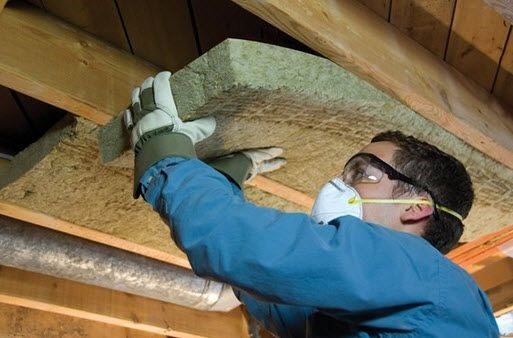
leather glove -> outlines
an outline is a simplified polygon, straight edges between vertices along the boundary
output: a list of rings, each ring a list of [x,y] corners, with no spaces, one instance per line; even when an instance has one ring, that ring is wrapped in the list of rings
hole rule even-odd
[[[222,157],[207,161],[208,164],[228,177],[242,188],[243,183],[248,182],[254,178],[258,174],[277,170],[287,163],[284,158],[279,157],[283,152],[283,148],[271,147],[269,148],[262,148],[243,151],[227,155]]]
[[[140,87],[135,88],[132,93],[132,100],[131,109],[125,111],[123,116],[125,125],[131,134],[131,144],[135,154],[134,179],[134,198],[139,197],[139,182],[146,170],[152,165],[164,158],[170,156],[195,157],[194,145],[208,137],[214,132],[216,125],[214,117],[208,117],[189,122],[183,122],[179,117],[173,97],[170,84],[171,72],[164,71],[159,73],[154,77],[150,77],[145,80]]]

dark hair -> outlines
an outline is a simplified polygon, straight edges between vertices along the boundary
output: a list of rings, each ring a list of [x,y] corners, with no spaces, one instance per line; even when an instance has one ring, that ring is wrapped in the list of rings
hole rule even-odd
[[[474,198],[474,194],[470,177],[462,163],[452,156],[425,142],[419,140],[412,136],[407,136],[398,131],[388,131],[376,135],[370,142],[388,141],[396,145],[399,149],[394,153],[393,160],[397,170],[403,174],[413,179],[423,187],[427,188],[439,205],[452,209],[465,218],[470,211]],[[432,215],[427,222],[422,236],[441,252],[445,254],[457,244],[463,232],[463,223],[455,217],[439,210],[438,219]],[[398,180],[393,193],[419,192],[416,188]]]

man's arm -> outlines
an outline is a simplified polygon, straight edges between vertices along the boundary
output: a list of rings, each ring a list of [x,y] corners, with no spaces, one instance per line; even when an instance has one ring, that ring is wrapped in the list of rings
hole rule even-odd
[[[194,271],[201,276],[217,279],[258,295],[267,301],[308,307],[342,309],[353,312],[362,312],[431,302],[434,296],[429,292],[435,288],[425,283],[434,279],[423,275],[437,273],[436,266],[426,271],[416,271],[415,264],[430,266],[429,262],[418,261],[419,257],[411,258],[409,245],[430,246],[421,239],[407,234],[398,234],[378,226],[367,224],[353,217],[346,217],[339,219],[345,224],[318,225],[308,215],[297,213],[283,213],[273,209],[259,207],[245,201],[227,179],[198,160],[188,160],[181,158],[170,158],[159,162],[148,171],[142,181],[143,196],[171,224],[175,240],[188,256]],[[431,254],[425,259],[433,259]]]

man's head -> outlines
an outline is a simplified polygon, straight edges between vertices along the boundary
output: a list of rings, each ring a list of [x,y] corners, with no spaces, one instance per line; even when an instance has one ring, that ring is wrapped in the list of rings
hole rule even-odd
[[[367,153],[375,156],[384,162],[383,166],[389,165],[399,173],[405,176],[405,180],[398,179],[386,174],[376,183],[359,182],[353,185],[363,199],[417,199],[435,202],[440,207],[444,207],[451,210],[464,217],[468,215],[473,201],[474,195],[470,178],[464,167],[458,160],[427,143],[418,140],[411,136],[406,136],[400,132],[393,132],[389,131],[377,135],[372,139],[371,143],[362,149],[360,153]],[[363,217],[366,221],[383,225],[397,230],[416,234],[422,236],[443,253],[447,252],[457,243],[463,232],[463,224],[457,217],[440,209],[435,210],[432,204],[397,204],[363,203]],[[411,179],[415,184],[405,183],[406,178]]]

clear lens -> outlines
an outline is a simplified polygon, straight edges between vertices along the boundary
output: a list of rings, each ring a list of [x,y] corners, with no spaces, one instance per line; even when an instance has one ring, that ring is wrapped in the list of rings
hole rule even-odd
[[[342,174],[342,179],[346,184],[353,185],[359,183],[378,183],[383,176],[383,172],[378,168],[370,164],[368,158],[362,156],[360,157],[354,157],[351,161],[347,163]]]

